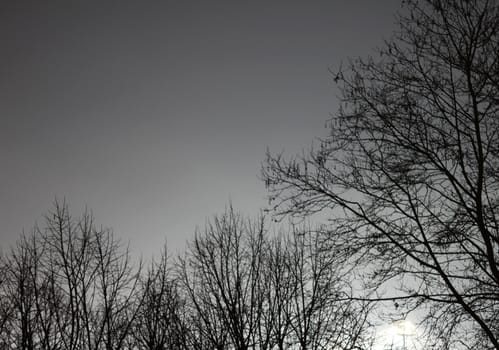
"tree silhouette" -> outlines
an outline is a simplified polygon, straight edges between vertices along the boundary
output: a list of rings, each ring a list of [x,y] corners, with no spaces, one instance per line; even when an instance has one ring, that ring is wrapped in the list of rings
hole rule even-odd
[[[189,337],[195,341],[191,348],[246,349],[282,349],[295,348],[303,350],[334,349],[361,349],[364,339],[368,310],[363,303],[354,302],[345,296],[345,284],[339,272],[342,268],[328,251],[323,249],[322,242],[309,230],[294,228],[289,232],[284,231],[270,238],[264,219],[248,220],[231,209],[216,218],[203,231],[199,232],[179,264],[179,275],[192,315],[191,330],[193,334]]]
[[[349,299],[350,289],[349,282],[342,273],[343,266],[337,259],[336,255],[325,249],[321,236],[318,232],[307,227],[297,227],[293,226],[286,238],[288,260],[285,265],[288,271],[291,288],[288,298],[289,307],[288,316],[290,321],[288,338],[301,350],[340,349],[368,348],[363,339],[367,329],[367,320],[369,305],[355,302]]]
[[[133,327],[133,344],[130,348],[148,350],[188,349],[185,337],[188,333],[185,322],[185,310],[183,297],[180,294],[178,284],[173,275],[172,268],[170,265],[166,247],[165,245],[159,262],[153,262],[147,273],[141,282],[141,287],[138,291],[137,296],[137,302],[140,306]]]
[[[35,227],[31,235],[23,235],[8,255],[3,258],[2,263],[3,280],[0,286],[1,304],[0,344],[6,348],[61,350],[81,349],[92,350],[114,350],[123,349],[131,332],[131,327],[141,304],[141,300],[137,301],[136,295],[140,266],[132,264],[129,253],[108,229],[99,229],[95,226],[92,215],[87,212],[76,218],[70,214],[68,206],[64,203],[56,203],[53,211],[46,216],[44,228]]]
[[[330,123],[330,135],[307,155],[289,159],[269,153],[262,172],[276,209],[281,214],[303,216],[329,211],[331,248],[343,255],[346,261],[364,270],[363,279],[368,289],[378,291],[389,284],[394,293],[373,299],[397,300],[397,304],[424,314],[424,321],[434,346],[499,349],[499,177],[497,171],[499,163],[499,8],[495,1],[436,0],[416,1],[405,1],[405,15],[400,15],[400,29],[375,58],[351,60],[348,68],[337,73],[336,78],[341,87],[342,107]]]
[[[225,214],[218,216],[208,225],[202,234],[198,233],[186,255],[180,262],[180,275],[194,314],[202,324],[197,330],[204,332],[201,336],[212,342],[211,347],[225,349],[228,344],[238,350],[246,350],[254,346],[261,315],[263,302],[262,283],[260,276],[262,270],[263,252],[265,242],[263,220],[253,222],[245,219],[231,208]]]

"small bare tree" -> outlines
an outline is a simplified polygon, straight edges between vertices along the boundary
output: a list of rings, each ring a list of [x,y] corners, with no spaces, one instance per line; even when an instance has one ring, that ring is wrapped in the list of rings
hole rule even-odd
[[[43,249],[34,235],[23,235],[12,250],[10,254],[4,261],[3,271],[2,296],[5,315],[2,315],[3,329],[3,345],[9,347],[13,344],[18,344],[21,349],[38,349],[42,347],[52,349],[55,345],[52,341],[54,337],[54,315],[57,310],[46,296],[50,284],[43,271],[41,256]]]
[[[139,280],[140,266],[133,266],[128,248],[123,246],[119,240],[115,239],[112,232],[107,229],[97,229],[91,214],[85,213],[79,218],[75,219],[71,216],[67,205],[56,203],[54,211],[46,216],[47,228],[44,233],[44,240],[49,248],[48,262],[52,271],[54,271],[60,289],[64,290],[66,299],[65,310],[67,317],[59,320],[59,332],[66,349],[97,349],[115,350],[122,349],[129,334],[139,306],[135,303],[134,296]]]
[[[204,332],[203,336],[211,341],[211,348],[224,349],[228,346],[240,350],[246,350],[253,347],[262,311],[263,296],[261,290],[261,277],[265,231],[262,218],[254,222],[244,219],[231,208],[224,214],[217,217],[208,225],[202,234],[197,234],[186,255],[180,262],[180,275],[195,316],[202,323],[198,330]]]
[[[292,306],[291,299],[295,288],[293,282],[292,274],[290,270],[289,247],[288,247],[285,233],[281,231],[273,237],[269,238],[264,257],[265,267],[262,273],[262,277],[265,282],[263,289],[264,302],[259,333],[260,343],[267,346],[262,346],[263,349],[274,349],[283,350],[289,348],[289,335],[291,331],[291,310]]]
[[[327,250],[322,241],[322,235],[318,232],[305,227],[299,228],[293,227],[286,241],[288,248],[288,260],[286,265],[290,276],[292,290],[289,296],[290,307],[289,311],[290,327],[291,331],[289,337],[292,343],[297,345],[300,350],[337,349],[360,349],[363,345],[363,336],[367,328],[367,319],[369,308],[367,304],[355,302],[349,298],[351,288],[343,273],[343,266],[334,254]]]
[[[115,239],[110,231],[96,228],[91,215],[87,213],[76,219],[71,216],[67,205],[56,203],[55,208],[46,218],[46,228],[42,230],[36,226],[31,236],[22,236],[9,255],[4,258],[2,268],[5,277],[0,287],[2,299],[2,330],[0,336],[4,346],[25,349],[68,350],[77,349],[98,350],[102,349],[113,350],[123,349],[139,306],[134,301],[140,267],[133,266],[127,249],[124,249],[119,241]]]
[[[179,288],[171,270],[170,262],[167,254],[167,250],[165,245],[159,262],[153,262],[145,277],[141,282],[141,287],[137,296],[137,302],[141,305],[134,323],[133,332],[134,341],[133,344],[134,348],[146,350],[173,350],[188,349],[186,336],[188,335],[185,322],[185,307],[183,298],[180,294]]]

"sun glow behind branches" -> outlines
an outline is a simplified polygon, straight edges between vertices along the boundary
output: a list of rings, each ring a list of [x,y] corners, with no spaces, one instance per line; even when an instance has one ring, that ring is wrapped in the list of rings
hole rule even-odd
[[[386,326],[382,327],[378,333],[374,350],[418,350],[422,349],[422,336],[415,325],[410,320],[398,320]]]

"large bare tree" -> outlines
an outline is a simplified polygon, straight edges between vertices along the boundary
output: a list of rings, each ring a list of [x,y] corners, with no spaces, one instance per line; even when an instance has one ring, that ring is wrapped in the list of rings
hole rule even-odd
[[[435,348],[499,348],[499,174],[499,9],[496,1],[482,0],[405,1],[398,31],[374,57],[352,60],[347,69],[340,70],[334,78],[340,83],[342,108],[330,122],[330,135],[307,155],[291,159],[270,154],[262,171],[276,209],[282,214],[305,215],[327,211],[330,222],[331,248],[339,247],[338,253],[364,270],[363,280],[372,291],[386,289],[390,292],[376,299],[393,300],[399,311],[404,305],[417,311],[424,320]]]

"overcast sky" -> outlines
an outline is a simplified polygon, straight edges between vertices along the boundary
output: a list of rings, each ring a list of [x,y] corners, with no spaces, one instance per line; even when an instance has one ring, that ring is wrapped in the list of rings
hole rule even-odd
[[[394,30],[394,13],[400,9],[400,1],[391,0],[269,1],[190,1],[186,0],[170,1],[36,1],[6,0],[0,2],[0,224],[0,245],[4,251],[13,244],[23,229],[27,232],[50,209],[55,198],[66,198],[74,214],[80,214],[86,205],[93,211],[98,224],[113,228],[116,234],[130,242],[133,250],[145,255],[156,254],[166,238],[172,251],[181,250],[197,226],[202,227],[207,218],[222,211],[229,201],[248,215],[255,215],[266,205],[264,184],[258,178],[266,149],[293,154],[309,147],[316,137],[328,134],[323,123],[338,109],[337,92],[328,68],[336,68],[349,57],[370,55]]]

